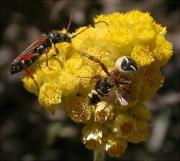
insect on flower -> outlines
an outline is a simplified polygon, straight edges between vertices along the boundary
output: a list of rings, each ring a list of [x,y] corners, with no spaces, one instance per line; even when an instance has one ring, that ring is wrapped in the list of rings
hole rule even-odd
[[[97,58],[93,56],[83,52],[79,52],[80,55],[84,56],[97,63],[101,66],[102,70],[108,75],[105,77],[98,75],[97,75],[93,77],[96,81],[95,89],[91,91],[89,95],[88,96],[90,104],[94,105],[101,101],[101,98],[105,98],[109,104],[117,100],[117,98],[121,106],[126,106],[129,104],[123,96],[123,93],[129,92],[127,91],[129,90],[123,87],[125,85],[131,85],[132,81],[127,79],[125,76],[126,74],[135,73],[136,73],[138,69],[136,63],[131,57],[125,56],[118,58],[116,62],[115,63],[115,67],[118,68],[114,70],[110,72],[109,72],[105,64],[103,63]]]
[[[50,33],[39,36],[30,46],[13,60],[11,64],[10,69],[11,74],[14,74],[23,71],[24,69],[26,73],[33,79],[37,86],[38,86],[37,83],[32,75],[28,69],[28,67],[32,66],[38,59],[42,54],[46,54],[46,66],[48,66],[48,61],[47,54],[50,48],[51,48],[53,44],[56,50],[56,53],[58,53],[58,51],[56,47],[55,46],[56,43],[67,42],[67,43],[71,43],[71,39],[75,37],[80,34],[86,30],[90,27],[94,27],[95,24],[102,23],[102,22],[108,25],[105,21],[99,21],[93,24],[86,27],[82,30],[76,34],[70,37],[67,33],[69,29],[71,21],[71,17],[66,30],[66,33],[59,32],[55,31],[50,32]]]

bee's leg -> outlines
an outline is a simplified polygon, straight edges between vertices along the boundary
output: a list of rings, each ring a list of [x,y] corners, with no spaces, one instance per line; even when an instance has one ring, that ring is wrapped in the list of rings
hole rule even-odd
[[[53,58],[56,59],[59,63],[62,69],[64,66],[64,65],[63,61],[60,60],[56,57]]]
[[[131,80],[120,80],[118,83],[119,85],[122,85],[121,87],[124,91],[126,91],[126,93],[129,93],[130,88],[131,89],[132,86],[132,81]],[[123,86],[123,85],[125,85]],[[124,87],[124,86],[126,86]],[[126,87],[126,88],[125,87]]]
[[[122,88],[121,92],[124,93],[130,94],[130,91],[128,87],[128,89],[124,87],[120,87]]]
[[[46,57],[46,66],[48,66],[48,55],[49,49],[48,47],[45,51]]]
[[[55,49],[55,55],[58,55],[59,53],[58,48],[54,45],[56,44],[53,45]]]
[[[48,59],[48,53],[50,48],[48,48],[45,50],[46,58],[46,66],[50,69],[48,70],[53,70],[50,66],[49,68]]]
[[[31,80],[32,78],[35,84],[36,84],[37,90],[38,92],[39,88],[38,90],[38,84],[33,76],[24,63],[22,63],[22,65],[25,71],[30,78],[31,76]]]
[[[129,84],[128,85],[132,84],[132,81],[130,80],[121,80],[117,83],[125,84]]]
[[[40,62],[38,58],[37,63],[37,64],[40,70],[41,70]]]
[[[55,45],[54,43],[53,46],[55,49],[55,54],[53,56],[60,64],[62,68],[64,67],[65,57],[63,54],[60,55],[62,59],[60,61],[60,57],[57,57],[60,52],[61,54],[60,49],[58,49]]]

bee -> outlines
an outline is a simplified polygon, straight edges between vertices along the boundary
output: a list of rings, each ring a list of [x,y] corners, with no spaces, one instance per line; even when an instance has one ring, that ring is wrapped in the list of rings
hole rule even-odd
[[[104,77],[99,75],[94,76],[96,83],[95,88],[90,92],[88,96],[89,102],[90,104],[94,105],[101,101],[102,98],[107,100],[107,102],[111,103],[116,101],[117,99],[121,106],[126,106],[129,104],[128,103],[124,97],[123,94],[127,92],[129,91],[125,88],[124,89],[124,85],[126,85],[130,86],[132,82],[132,80],[128,80],[125,76],[125,75],[135,73],[138,71],[138,68],[136,63],[131,57],[127,56],[123,56],[117,59],[115,63],[115,65],[116,69],[110,72],[109,73],[108,69],[104,63],[103,63],[97,58],[93,56],[83,52],[79,52],[79,54],[99,64],[104,72],[105,72],[107,76]]]
[[[10,73],[13,74],[20,72],[24,70],[34,81],[36,84],[37,86],[37,83],[33,77],[28,69],[28,67],[32,66],[38,59],[42,54],[46,54],[46,66],[48,66],[48,63],[47,54],[50,48],[51,48],[53,44],[57,52],[57,47],[56,49],[55,44],[63,42],[71,43],[71,39],[77,36],[92,26],[92,27],[96,26],[94,25],[100,23],[106,23],[104,24],[109,25],[104,21],[99,21],[89,26],[88,26],[76,34],[70,37],[67,33],[64,33],[53,31],[47,34],[42,35],[37,38],[27,49],[20,54],[14,59],[13,60],[10,66]],[[66,30],[66,32],[68,32],[70,24],[71,21],[70,21]]]

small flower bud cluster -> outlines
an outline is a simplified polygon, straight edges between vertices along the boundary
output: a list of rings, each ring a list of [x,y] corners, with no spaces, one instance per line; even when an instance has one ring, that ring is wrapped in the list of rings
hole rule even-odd
[[[95,22],[103,21],[107,23],[97,23],[94,27],[90,27],[76,37],[72,38],[71,43],[67,42],[54,44],[58,50],[58,54],[53,46],[48,53],[48,67],[46,64],[46,56],[44,53],[36,64],[31,70],[33,76],[38,84],[38,89],[31,77],[25,76],[22,80],[26,89],[38,96],[39,103],[50,113],[54,113],[57,105],[61,103],[65,104],[67,113],[70,118],[76,122],[85,124],[82,133],[82,140],[86,147],[90,149],[95,149],[103,145],[105,150],[111,157],[119,157],[127,148],[128,142],[135,143],[139,143],[147,139],[149,132],[149,122],[151,117],[151,113],[143,103],[146,100],[155,94],[162,85],[164,78],[161,73],[160,68],[167,63],[172,54],[172,46],[165,38],[166,28],[158,25],[148,13],[143,13],[139,11],[132,11],[124,14],[118,12],[107,15],[100,15],[95,18]],[[122,106],[117,102],[110,102],[105,98],[101,99],[97,104],[93,105],[89,104],[88,96],[91,91],[95,89],[96,82],[93,78],[97,76],[108,77],[99,64],[79,54],[79,50],[95,57],[105,64],[109,71],[113,71],[115,68],[114,64],[119,57],[128,56],[132,58],[138,65],[138,73],[130,77],[132,81],[131,86],[128,92],[125,96],[128,106]],[[78,29],[73,35],[78,33],[87,27],[85,26]]]

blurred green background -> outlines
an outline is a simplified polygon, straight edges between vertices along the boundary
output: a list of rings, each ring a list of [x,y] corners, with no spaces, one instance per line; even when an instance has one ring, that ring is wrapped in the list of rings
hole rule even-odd
[[[125,154],[120,159],[110,158],[107,156],[106,160],[118,160],[157,161],[162,160],[169,161],[180,160],[180,156],[179,152],[180,146],[180,71],[180,10],[178,0],[85,0],[61,0],[57,1],[53,0],[16,0],[12,1],[8,0],[1,0],[0,13],[0,27],[1,31],[0,52],[0,101],[1,113],[0,122],[1,152],[0,156],[2,160],[20,160],[24,161],[47,160],[84,160],[89,161],[93,159],[93,155],[92,151],[87,150],[81,142],[81,129],[83,125],[76,124],[67,117],[63,107],[59,107],[54,116],[49,116],[38,103],[36,96],[27,92],[24,88],[20,79],[23,74],[10,75],[9,68],[11,62],[14,57],[19,54],[38,36],[42,33],[47,33],[54,29],[61,29],[67,26],[71,12],[73,13],[72,18],[72,23],[69,31],[72,32],[79,26],[85,25],[92,23],[92,19],[95,15],[105,13],[111,13],[115,11],[126,12],[134,9],[138,9],[142,11],[149,11],[156,21],[166,27],[168,31],[167,38],[173,45],[174,54],[168,64],[161,70],[166,77],[164,85],[152,99],[147,102],[150,109],[153,113],[151,135],[147,142],[139,144],[128,144],[128,148]]]

